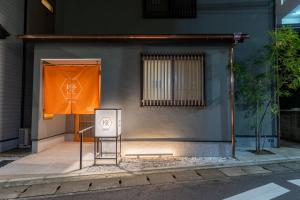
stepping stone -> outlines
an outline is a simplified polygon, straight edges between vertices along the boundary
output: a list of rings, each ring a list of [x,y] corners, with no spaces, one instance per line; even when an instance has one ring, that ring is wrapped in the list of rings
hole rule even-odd
[[[83,192],[88,191],[92,181],[91,180],[89,181],[75,181],[67,182],[63,182],[60,187],[57,191],[56,193],[58,194],[69,193]]]
[[[187,181],[196,180],[200,180],[204,179],[200,176],[194,171],[182,171],[178,172],[175,172],[171,174],[176,177],[176,181]]]
[[[91,181],[92,185],[90,186],[89,190],[93,191],[94,190],[102,190],[116,188],[120,187],[119,178],[108,178],[104,179],[96,179]]]
[[[266,169],[274,172],[289,171],[290,169],[286,167],[282,166],[284,165],[276,164],[269,164],[265,165],[262,165],[260,166]]]
[[[221,179],[227,176],[224,175],[226,174],[224,174],[220,171],[217,169],[205,169],[201,170],[196,170],[196,172],[200,174],[204,179]]]
[[[171,175],[173,174],[167,173],[159,173],[155,174],[150,174],[146,177],[148,177],[151,184],[157,184],[172,183],[176,181],[176,179]]]
[[[54,194],[57,190],[60,185],[59,183],[54,183],[50,184],[45,184],[33,185],[26,190],[25,192],[20,195],[20,197],[28,197],[35,196],[50,195]]]
[[[265,169],[259,166],[244,166],[246,167],[242,167],[242,170],[247,174],[262,174],[271,173],[271,171]]]
[[[29,186],[18,186],[16,187],[11,187],[1,188],[0,191],[0,199],[8,199],[17,198],[19,195],[20,194],[26,190]]]
[[[151,183],[146,179],[148,178],[144,175],[140,175],[136,176],[132,176],[121,178],[121,187],[126,187],[137,186],[144,185],[148,185]]]
[[[295,170],[299,170],[300,168],[300,162],[291,162],[287,163],[281,163],[281,165],[290,169]]]
[[[248,174],[246,172],[241,169],[243,168],[237,167],[231,167],[229,168],[223,168],[219,170],[221,171],[228,176],[240,176]]]

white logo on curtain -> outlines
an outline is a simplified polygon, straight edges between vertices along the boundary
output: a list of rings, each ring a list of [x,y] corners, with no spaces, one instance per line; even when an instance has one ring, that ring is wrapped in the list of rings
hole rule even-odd
[[[69,100],[73,101],[78,99],[82,91],[82,87],[79,81],[75,78],[71,79],[72,78],[66,78],[63,82],[60,88],[62,94],[65,100]]]

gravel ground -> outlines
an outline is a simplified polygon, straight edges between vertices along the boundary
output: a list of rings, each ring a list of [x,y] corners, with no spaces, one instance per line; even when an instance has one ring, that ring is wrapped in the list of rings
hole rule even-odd
[[[88,168],[84,169],[85,172],[99,172],[108,173],[113,172],[136,171],[145,170],[158,169],[171,168],[192,167],[203,166],[221,164],[225,164],[236,160],[231,158],[215,157],[167,157],[165,158],[122,158],[122,159],[118,166],[111,164],[105,164],[93,166]]]

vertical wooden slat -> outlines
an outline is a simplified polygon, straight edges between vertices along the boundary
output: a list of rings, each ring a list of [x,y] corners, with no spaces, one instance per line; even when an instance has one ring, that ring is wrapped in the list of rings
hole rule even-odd
[[[163,61],[161,57],[159,57],[159,66],[158,64],[159,69],[158,72],[159,70],[158,85],[159,101],[159,105],[161,105],[162,95],[162,89],[161,85],[162,77],[162,63]]]
[[[176,100],[175,102],[177,106],[179,105],[180,93],[180,74],[179,61],[178,57],[175,57],[174,62],[175,67],[176,65],[176,79],[175,86],[176,84],[176,89],[174,89],[174,93],[176,94]]]
[[[181,65],[180,61],[180,57],[176,57],[177,62],[178,76],[177,92],[177,105],[180,105],[181,101],[181,78],[182,80],[181,74],[182,76],[181,70],[180,63]]]
[[[180,66],[179,64],[180,68],[180,78],[181,76],[180,83],[180,105],[183,105],[184,87],[184,77],[183,62],[183,58],[184,57],[180,56]]]
[[[197,71],[198,67],[197,65],[198,61],[198,57],[196,56],[194,56],[194,103],[195,107],[197,105],[198,95],[198,90],[199,88],[197,84],[198,78]]]
[[[144,92],[143,97],[143,105],[144,105],[146,100],[148,99],[147,94],[148,94],[147,81],[147,75],[148,65],[147,67],[148,61],[143,58],[143,73],[144,71],[143,76],[143,94]]]
[[[147,97],[145,101],[145,105],[148,105],[148,101],[150,97],[149,96],[149,74],[150,76],[149,69],[149,62],[148,58],[144,56],[144,62],[147,61],[146,65],[147,67],[146,69],[148,70],[145,70],[146,72],[147,88],[146,86],[146,97]]]
[[[202,76],[201,69],[201,56],[197,56],[197,80],[198,80],[197,83],[197,88],[198,86],[197,92],[198,90],[197,100],[198,104],[196,105],[201,105],[202,92],[201,77]]]
[[[182,86],[182,93],[181,98],[182,102],[181,100],[181,105],[184,106],[185,98],[185,94],[186,84],[185,80],[186,80],[185,76],[186,76],[184,64],[184,56],[182,56],[181,59],[181,66],[182,78],[181,82]]]
[[[153,82],[152,84],[153,69],[153,59],[152,61],[151,56],[148,56],[148,60],[149,60],[148,64],[149,78],[148,82],[149,86],[148,85],[149,89],[148,94],[149,94],[148,105],[152,106],[151,105],[151,102],[153,98],[152,91],[153,93],[152,88],[152,86]]]
[[[187,91],[187,99],[186,103],[188,104],[185,104],[189,106],[191,105],[192,93],[191,88],[192,88],[191,84],[192,82],[191,69],[192,71],[191,67],[192,68],[191,56],[187,56],[187,79],[188,83],[187,86],[188,84]]]
[[[155,78],[155,101],[156,99],[155,103],[156,107],[158,104],[159,94],[159,90],[158,85],[159,85],[158,81],[159,83],[159,77],[158,79],[159,75],[159,66],[158,68],[159,63],[158,56],[156,56],[155,59],[155,71],[156,69]]]
[[[197,78],[196,77],[197,81],[196,83],[197,83],[196,87],[197,85],[196,91],[197,89],[197,105],[200,105],[201,97],[201,89],[202,91],[200,83],[201,80],[199,79],[201,78],[200,71],[201,66],[199,65],[201,64],[200,61],[201,57],[199,56],[197,56],[197,61],[196,65],[197,69],[197,74],[196,72]]]
[[[191,96],[192,94],[191,99],[191,105],[194,106],[195,104],[196,97],[195,96],[195,80],[196,82],[195,75],[195,57],[193,54],[191,57]]]
[[[74,116],[74,132],[75,134],[74,141],[78,141],[79,139],[79,135],[80,125],[80,121],[79,116],[80,115],[76,114]]]
[[[171,92],[172,84],[172,80],[171,73],[172,75],[171,67],[171,63],[169,60],[168,67],[168,99],[171,100],[171,96],[172,96]],[[169,105],[170,103],[172,101],[169,101]]]
[[[162,56],[161,61],[162,62],[161,65],[161,73],[162,71],[161,75],[162,79],[161,77],[161,95],[162,93],[161,100],[161,105],[164,105],[165,101],[165,86],[164,88],[165,80],[165,66],[166,62],[165,64],[166,61],[164,56]]]
[[[160,82],[160,58],[158,55],[156,59],[157,67],[157,72],[156,83],[157,97],[157,101],[156,105],[159,105],[160,95],[159,80]]]
[[[177,105],[178,93],[178,68],[177,59],[175,59],[173,60],[174,66],[174,87],[173,85],[174,89],[174,95],[173,93],[174,97],[174,105]]]
[[[147,77],[148,75],[148,82],[147,80],[148,84],[148,96],[147,94],[148,98],[147,101],[147,105],[150,105],[150,100],[152,99],[151,90],[151,77],[152,71],[151,62],[152,62],[150,58],[147,56],[148,63],[147,61],[148,74]]]
[[[168,73],[169,73],[168,69],[169,61],[168,56],[164,56],[165,62],[164,68],[165,72],[164,77],[164,92],[166,101],[165,101],[164,105],[167,106],[168,104],[169,97],[168,96]]]
[[[205,57],[201,56],[201,89],[202,87],[201,94],[201,105],[204,105],[204,58]]]

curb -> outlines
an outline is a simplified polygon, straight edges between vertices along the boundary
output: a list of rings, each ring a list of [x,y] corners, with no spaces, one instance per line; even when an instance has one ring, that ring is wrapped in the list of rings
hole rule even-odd
[[[233,163],[216,165],[196,166],[188,167],[156,169],[150,169],[138,171],[128,172],[124,172],[110,173],[102,174],[98,172],[82,174],[75,174],[53,175],[46,175],[26,178],[6,179],[0,180],[0,187],[11,187],[25,185],[29,185],[47,183],[63,182],[74,181],[80,181],[94,179],[102,179],[119,177],[123,177],[136,175],[171,172],[180,171],[194,170],[209,169],[218,169],[234,167],[251,166],[255,165],[278,164],[283,163],[296,162],[300,161],[300,157],[296,159],[289,159],[281,160],[265,161],[249,162]]]

